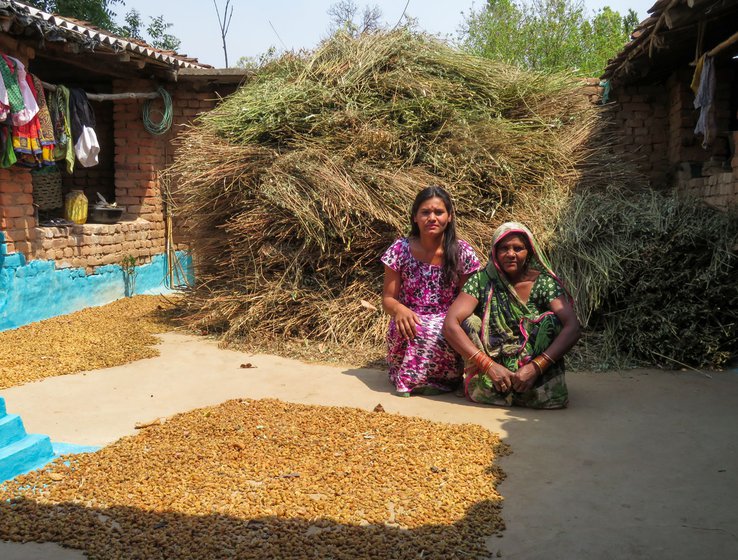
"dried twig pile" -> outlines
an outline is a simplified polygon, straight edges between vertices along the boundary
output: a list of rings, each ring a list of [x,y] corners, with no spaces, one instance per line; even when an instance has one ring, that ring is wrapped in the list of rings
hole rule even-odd
[[[511,218],[527,223],[545,245],[568,244],[563,251],[597,261],[579,268],[572,259],[563,267],[577,298],[583,300],[584,319],[597,316],[592,328],[632,333],[607,351],[631,354],[644,361],[660,361],[647,339],[633,340],[651,330],[641,319],[646,304],[621,297],[632,281],[640,287],[629,291],[639,297],[661,288],[629,270],[631,247],[620,242],[641,231],[635,221],[622,220],[617,236],[599,237],[590,229],[613,218],[608,195],[616,206],[625,187],[634,206],[651,195],[636,190],[646,184],[608,151],[604,114],[591,104],[571,76],[534,74],[461,53],[433,39],[402,30],[386,34],[371,34],[355,39],[338,34],[309,56],[288,55],[267,67],[184,135],[172,173],[179,218],[184,220],[196,255],[198,284],[186,300],[189,319],[200,328],[223,330],[226,340],[245,334],[252,340],[289,337],[361,345],[380,345],[388,322],[378,308],[383,272],[378,258],[392,240],[408,231],[408,209],[417,191],[432,183],[449,188],[457,201],[459,233],[484,256],[494,227]],[[699,358],[679,355],[690,363],[720,365],[730,350],[707,341]],[[665,323],[659,353],[671,355],[670,346],[681,346],[680,333]],[[604,202],[583,208],[576,192],[585,196],[592,191],[607,192]],[[697,226],[706,210],[682,205],[681,216]],[[650,218],[662,223],[665,238],[676,234],[677,220],[661,219],[657,210]],[[672,246],[674,262],[684,259],[679,251],[691,251],[689,243]],[[710,236],[711,250],[721,251],[722,241]],[[607,314],[594,311],[607,301]]]
[[[568,277],[577,296],[578,315],[596,335],[598,343],[590,346],[590,362],[595,361],[601,367],[620,367],[630,365],[659,364],[672,368],[685,366],[722,367],[738,349],[738,215],[714,211],[696,201],[648,190],[636,193],[613,189],[577,193],[561,215],[555,237],[553,257],[562,272]]]
[[[548,224],[582,176],[582,168],[598,169],[586,144],[598,116],[578,89],[578,83],[569,76],[532,74],[460,53],[432,39],[402,31],[353,39],[338,34],[309,57],[288,55],[262,71],[256,78],[204,117],[185,136],[172,172],[177,178],[180,217],[185,216],[196,252],[199,285],[188,300],[199,325],[227,328],[227,334],[302,336],[322,340],[380,343],[387,319],[361,303],[362,298],[378,307],[382,272],[378,257],[393,239],[407,230],[409,206],[417,191],[430,184],[440,184],[452,191],[458,206],[461,235],[484,254],[492,230],[514,212],[517,219],[528,221],[546,239],[552,228]]]

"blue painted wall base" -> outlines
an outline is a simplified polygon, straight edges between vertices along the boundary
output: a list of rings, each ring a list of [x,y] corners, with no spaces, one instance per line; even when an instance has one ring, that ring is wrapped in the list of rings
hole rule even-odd
[[[89,307],[103,305],[127,296],[144,294],[155,295],[175,292],[179,286],[194,282],[191,255],[185,252],[177,252],[177,257],[188,278],[175,277],[173,287],[167,284],[168,259],[165,254],[155,255],[150,263],[135,266],[133,276],[126,273],[120,265],[107,265],[96,268],[93,274],[87,274],[83,268],[57,268],[55,262],[39,260],[27,262],[22,254],[0,254],[0,331],[19,327],[30,323],[80,310]]]

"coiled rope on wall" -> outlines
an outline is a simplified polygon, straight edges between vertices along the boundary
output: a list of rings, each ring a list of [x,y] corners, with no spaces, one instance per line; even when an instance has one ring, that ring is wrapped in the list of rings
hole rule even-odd
[[[143,108],[143,120],[144,128],[150,133],[156,135],[161,135],[165,133],[171,128],[172,122],[172,99],[168,92],[163,87],[158,87],[156,92],[161,96],[163,105],[163,110],[152,110],[151,106],[153,99],[146,99]],[[151,117],[152,112],[157,112],[162,115],[161,119],[158,123],[153,121]]]

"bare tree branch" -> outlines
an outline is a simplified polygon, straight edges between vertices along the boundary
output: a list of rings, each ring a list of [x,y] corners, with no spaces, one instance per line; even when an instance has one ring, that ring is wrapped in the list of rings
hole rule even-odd
[[[228,57],[226,39],[227,33],[228,33],[233,13],[233,6],[230,5],[231,0],[226,0],[222,18],[219,10],[218,5],[216,0],[212,0],[215,7],[219,25],[221,32],[221,36],[226,68],[228,67]],[[231,11],[229,13],[229,6]]]

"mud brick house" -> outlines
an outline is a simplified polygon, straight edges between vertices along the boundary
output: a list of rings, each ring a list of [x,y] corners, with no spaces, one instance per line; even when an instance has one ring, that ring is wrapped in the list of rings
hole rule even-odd
[[[643,21],[632,35],[632,39],[616,57],[610,61],[603,76],[607,99],[615,103],[615,121],[622,137],[615,150],[633,160],[650,179],[654,187],[670,187],[701,198],[711,205],[721,209],[738,204],[738,157],[735,152],[738,138],[738,4],[735,0],[658,0],[649,11],[650,17]]]
[[[242,69],[215,69],[175,52],[158,50],[142,42],[115,36],[79,21],[50,14],[16,2],[0,1],[0,54],[18,59],[43,85],[47,95],[59,85],[84,89],[94,112],[96,132],[100,148],[97,165],[85,167],[77,163],[70,174],[61,161],[60,188],[57,211],[39,203],[43,182],[35,170],[16,164],[0,168],[0,331],[85,307],[107,303],[131,293],[164,293],[183,281],[182,272],[191,265],[187,252],[176,251],[159,174],[173,158],[173,143],[179,131],[198,114],[212,108],[218,100],[232,92],[245,77]],[[71,190],[83,190],[91,208],[100,196],[126,210],[114,223],[90,223],[64,226],[62,197]],[[172,126],[159,135],[148,131],[161,122],[165,113],[171,114]],[[143,115],[145,109],[149,113],[147,129]]]

